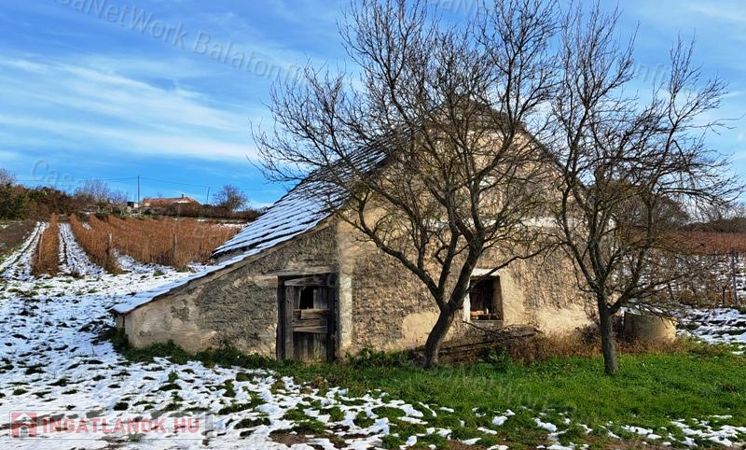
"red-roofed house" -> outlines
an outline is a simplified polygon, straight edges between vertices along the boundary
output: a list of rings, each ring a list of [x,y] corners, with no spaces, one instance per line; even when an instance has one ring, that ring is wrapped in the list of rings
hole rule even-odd
[[[162,211],[169,208],[187,205],[190,206],[200,206],[199,202],[193,198],[182,195],[181,197],[173,198],[148,198],[144,199],[141,205],[141,208],[147,211],[154,212]]]

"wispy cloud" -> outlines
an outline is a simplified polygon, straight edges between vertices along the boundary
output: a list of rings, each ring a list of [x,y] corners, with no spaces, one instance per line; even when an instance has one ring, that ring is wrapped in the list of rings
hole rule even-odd
[[[81,143],[80,148],[97,148],[91,143],[98,143],[103,148],[114,148],[123,153],[175,155],[204,159],[234,159],[255,156],[249,134],[250,107],[239,111],[234,105],[226,107],[201,93],[176,86],[170,88],[158,86],[145,81],[122,75],[110,67],[102,68],[82,61],[76,64],[47,62],[18,58],[0,60],[0,95],[4,100],[0,108],[1,130],[6,137],[16,131],[20,138],[28,133],[38,136],[49,136],[52,142],[60,139],[70,144]]]
[[[4,150],[0,150],[0,161],[7,161],[16,160],[20,158],[21,156],[19,153],[11,151]]]

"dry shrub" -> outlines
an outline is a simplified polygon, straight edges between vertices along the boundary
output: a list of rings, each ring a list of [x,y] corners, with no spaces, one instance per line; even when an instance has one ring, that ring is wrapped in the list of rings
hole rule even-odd
[[[56,214],[52,214],[48,226],[42,235],[38,244],[35,257],[33,263],[33,272],[35,276],[46,275],[56,276],[59,270],[59,231],[58,218]]]
[[[593,357],[601,355],[601,349],[600,336],[596,326],[591,326],[568,333],[552,335],[548,334],[542,334],[535,337],[508,345],[506,349],[511,358],[515,361],[525,364],[540,362],[556,358],[579,357]],[[673,342],[659,341],[645,341],[641,340],[629,341],[620,337],[617,340],[617,350],[622,354],[676,353],[688,350],[687,341],[677,340]],[[616,336],[623,336],[618,332]]]
[[[84,226],[75,215],[69,217],[69,223],[77,241],[85,251],[93,262],[111,273],[119,273],[121,270],[116,260],[112,245],[110,243],[110,232],[107,224],[93,216],[91,216],[88,223],[88,227]]]
[[[238,229],[190,219],[125,219],[109,216],[104,224],[113,235],[114,245],[121,253],[128,255],[140,262],[164,265],[181,268],[192,262],[204,263],[209,259],[214,249],[235,235]]]

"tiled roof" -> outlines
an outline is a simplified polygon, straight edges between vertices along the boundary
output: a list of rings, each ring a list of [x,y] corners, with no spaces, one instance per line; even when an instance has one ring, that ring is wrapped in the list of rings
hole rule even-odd
[[[247,256],[251,256],[309,231],[328,218],[347,200],[341,190],[332,183],[323,181],[324,177],[322,172],[318,171],[311,174],[272,206],[268,211],[246,227],[233,238],[215,250],[213,256],[221,258],[226,255],[245,251]],[[381,150],[381,145],[391,145],[391,140],[382,140],[358,150],[353,156],[355,167],[362,167],[366,170],[374,170],[384,162],[386,153]]]

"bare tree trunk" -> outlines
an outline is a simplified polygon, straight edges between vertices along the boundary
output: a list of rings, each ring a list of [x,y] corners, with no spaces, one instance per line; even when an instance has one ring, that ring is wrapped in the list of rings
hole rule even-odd
[[[425,359],[424,364],[426,368],[431,368],[437,366],[439,362],[439,354],[441,346],[452,325],[455,315],[451,310],[447,307],[442,311],[440,313],[438,319],[428,337],[425,347]]]
[[[610,312],[606,304],[605,299],[599,299],[599,329],[601,337],[602,351],[604,359],[605,373],[610,376],[616,375],[618,369],[618,365],[612,319]]]

